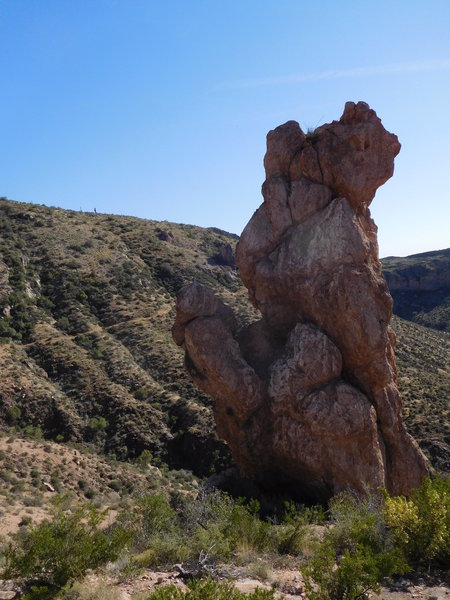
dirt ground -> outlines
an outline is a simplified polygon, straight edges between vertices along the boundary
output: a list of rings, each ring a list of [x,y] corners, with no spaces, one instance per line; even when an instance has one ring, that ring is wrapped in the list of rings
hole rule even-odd
[[[101,575],[95,574],[88,575],[84,581],[75,585],[85,598],[87,593],[89,598],[99,600],[145,600],[149,592],[160,586],[171,584],[184,589],[185,585],[178,570],[174,569],[167,571],[158,571],[148,570],[127,580],[119,580],[115,574],[107,571]],[[276,589],[276,598],[288,600],[308,600],[299,570],[273,570],[264,582],[263,581],[234,572],[225,577],[226,566],[220,579],[231,580],[240,591],[248,593],[258,588]],[[370,592],[370,597],[374,600],[450,600],[450,582],[443,577],[439,579],[430,577],[426,580],[421,578],[399,578],[389,587],[383,587],[379,595]],[[19,600],[21,594],[7,595],[7,590],[17,590],[17,586],[12,582],[0,581],[0,598]]]
[[[450,600],[450,582],[439,580],[434,580],[399,578],[390,588],[384,587],[379,595],[371,594],[372,600]],[[162,585],[172,584],[184,588],[184,584],[177,571],[158,572],[147,570],[146,572],[128,582],[116,582],[113,577],[107,577],[107,581],[102,580],[102,589],[111,586],[111,596],[123,600],[144,599],[148,592]],[[279,570],[271,573],[267,581],[261,581],[250,577],[240,576],[232,579],[236,587],[243,592],[250,592],[259,587],[267,589],[276,588],[276,598],[290,600],[307,600],[305,589],[299,572],[295,570]],[[96,586],[94,581],[91,577],[89,587]]]

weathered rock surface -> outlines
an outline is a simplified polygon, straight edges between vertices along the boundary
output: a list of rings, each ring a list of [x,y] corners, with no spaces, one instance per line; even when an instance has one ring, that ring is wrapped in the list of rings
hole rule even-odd
[[[242,233],[236,252],[236,261],[252,302],[260,311],[263,319],[238,332],[231,311],[209,291],[196,283],[183,288],[178,298],[174,340],[186,350],[186,365],[198,386],[215,399],[215,417],[219,434],[228,441],[235,461],[241,470],[264,485],[287,485],[300,496],[322,498],[347,488],[358,491],[384,486],[397,495],[417,486],[428,471],[426,460],[402,423],[394,354],[395,338],[389,326],[393,303],[378,261],[377,229],[368,209],[378,187],[393,175],[394,158],[401,148],[396,136],[385,130],[375,112],[365,103],[348,103],[340,120],[320,127],[311,135],[305,135],[293,120],[268,133],[265,161],[266,177],[262,190],[264,201]]]

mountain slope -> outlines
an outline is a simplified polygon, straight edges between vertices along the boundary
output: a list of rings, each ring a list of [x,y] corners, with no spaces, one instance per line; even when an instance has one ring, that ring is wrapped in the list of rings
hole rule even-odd
[[[257,318],[233,265],[233,251],[238,238],[220,230],[142,220],[137,218],[84,213],[0,200],[0,420],[4,427],[40,427],[47,439],[84,441],[98,452],[114,453],[119,459],[131,459],[150,449],[156,464],[164,462],[175,468],[190,468],[201,476],[222,468],[230,462],[228,448],[216,437],[211,412],[211,400],[194,387],[183,368],[183,355],[171,338],[176,293],[180,286],[195,279],[211,287],[236,313],[241,325]],[[399,339],[398,351],[400,382],[405,399],[406,421],[438,468],[449,471],[450,440],[448,431],[449,363],[450,335],[396,319],[394,323]]]
[[[399,379],[399,386],[404,402],[404,417],[407,427],[436,468],[444,472],[450,473],[450,334],[431,329],[394,317],[392,324],[397,337],[397,347],[396,356]]]
[[[164,225],[132,218],[85,214],[2,201],[0,205],[0,279],[3,283],[0,294],[0,334],[4,342],[0,347],[1,390],[1,417],[4,423],[39,425],[48,436],[88,440],[96,434],[91,419],[105,418],[103,449],[121,458],[134,457],[147,448],[163,460],[182,466],[194,451],[197,471],[210,472],[213,463],[228,456],[227,448],[215,437],[208,399],[196,390],[182,368],[182,353],[171,340],[170,330],[174,316],[175,289],[196,277],[218,291],[229,304],[243,305],[244,292],[232,268],[215,264],[223,261],[220,252],[236,239],[232,236],[188,226]]]

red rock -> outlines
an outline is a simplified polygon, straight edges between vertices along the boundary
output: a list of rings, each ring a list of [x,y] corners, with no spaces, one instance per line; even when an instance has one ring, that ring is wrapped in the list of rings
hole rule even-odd
[[[399,152],[401,147],[396,136],[386,131],[376,114],[365,102],[347,102],[340,121],[325,125],[316,130],[317,140],[315,147],[318,155],[324,183],[334,190],[336,194],[347,198],[355,209],[362,203],[370,204],[378,187],[384,183],[392,176],[394,167],[393,159]]]
[[[220,316],[227,324],[233,333],[236,331],[237,323],[232,310],[228,307],[208,289],[196,282],[181,289],[177,299],[176,314],[176,319],[172,331],[174,339],[178,345],[184,344],[184,333],[186,325],[195,318],[204,317]]]
[[[302,147],[306,138],[298,123],[294,121],[290,121],[269,132],[267,136],[267,152],[264,160],[264,164],[267,179],[272,176],[284,175],[288,175],[291,163],[295,155]]]
[[[290,194],[288,200],[292,218],[295,223],[300,223],[306,220],[314,214],[327,206],[330,202],[332,198],[332,193],[329,187],[315,183],[305,178],[300,179],[292,181]]]
[[[260,310],[263,319],[238,333],[231,311],[209,291],[196,284],[183,290],[178,300],[174,339],[186,349],[186,365],[200,388],[215,398],[214,412],[219,434],[229,442],[236,463],[243,472],[267,486],[286,484],[299,496],[323,498],[346,488],[361,492],[384,485],[393,493],[402,494],[419,485],[430,467],[402,423],[394,353],[395,339],[389,325],[392,312],[392,301],[378,261],[377,229],[368,208],[377,188],[393,174],[394,158],[401,148],[396,136],[386,131],[374,111],[366,103],[347,103],[342,117],[306,136],[293,120],[269,133],[265,161],[267,178],[262,187],[264,201],[242,233],[236,252],[236,262],[252,303]]]

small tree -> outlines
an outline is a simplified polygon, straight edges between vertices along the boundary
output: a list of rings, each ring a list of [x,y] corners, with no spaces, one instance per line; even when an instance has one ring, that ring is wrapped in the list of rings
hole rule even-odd
[[[56,590],[84,575],[88,569],[94,569],[100,565],[116,559],[121,551],[129,542],[130,534],[120,527],[113,527],[105,531],[99,527],[106,515],[106,511],[101,512],[90,504],[72,510],[65,510],[63,499],[58,498],[55,504],[52,519],[42,522],[29,530],[27,534],[15,543],[10,544],[5,554],[5,566],[2,576],[6,578],[23,578],[31,582],[42,584]]]
[[[330,510],[334,526],[328,530],[312,559],[302,569],[309,600],[361,600],[368,597],[369,591],[379,591],[380,582],[394,574],[402,574],[410,570],[402,551],[393,544],[390,533],[384,519],[382,497],[369,494],[365,499],[358,499],[344,492],[330,501]]]
[[[426,477],[421,486],[413,491],[409,500],[402,496],[396,497],[391,497],[386,494],[385,505],[385,515],[386,521],[391,530],[394,541],[403,551],[411,564],[416,566],[423,565],[429,567],[433,565],[448,564],[450,559],[450,479],[437,477],[432,480]]]

